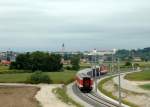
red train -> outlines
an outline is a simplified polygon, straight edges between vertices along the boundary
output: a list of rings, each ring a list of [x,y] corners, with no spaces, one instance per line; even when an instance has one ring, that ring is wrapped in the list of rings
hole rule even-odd
[[[83,73],[79,74],[77,74],[76,77],[76,84],[79,89],[83,92],[87,92],[87,93],[91,91],[92,91],[93,87],[93,79],[89,76]]]
[[[101,65],[99,69],[99,70],[101,74],[102,75],[108,73],[109,69],[108,70],[108,66],[104,65]]]
[[[93,66],[92,70],[89,72],[87,74],[93,77],[97,76],[98,77],[101,75],[103,75],[107,73],[108,73],[109,70],[108,67],[109,66],[103,65],[99,66],[96,66],[96,70],[95,72],[95,67]]]

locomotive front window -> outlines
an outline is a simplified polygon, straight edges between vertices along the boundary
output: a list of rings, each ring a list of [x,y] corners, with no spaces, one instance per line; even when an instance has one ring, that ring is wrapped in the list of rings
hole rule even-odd
[[[84,86],[86,87],[90,87],[90,78],[84,78],[83,83]]]

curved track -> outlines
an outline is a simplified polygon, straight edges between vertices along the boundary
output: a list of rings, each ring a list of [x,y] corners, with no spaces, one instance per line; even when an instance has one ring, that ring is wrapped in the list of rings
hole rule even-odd
[[[108,100],[102,97],[96,93],[94,92],[88,93],[84,93],[80,91],[78,87],[74,84],[72,87],[73,92],[81,99],[94,107],[124,107],[122,106],[121,106],[118,104]],[[107,74],[107,76],[115,75],[117,73],[109,73],[111,74]],[[104,77],[106,76],[101,76]]]
[[[73,85],[73,87],[72,88],[74,93],[76,93],[76,95],[84,101],[93,106],[94,107],[121,107],[119,105],[110,101],[106,99],[105,99],[97,94],[93,92],[89,93],[83,93],[78,89],[79,88],[75,86],[77,85]]]

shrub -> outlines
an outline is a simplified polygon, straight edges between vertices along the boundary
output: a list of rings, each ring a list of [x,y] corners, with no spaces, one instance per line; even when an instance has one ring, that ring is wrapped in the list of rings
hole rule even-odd
[[[29,83],[34,84],[45,83],[49,83],[47,84],[52,83],[52,80],[50,79],[48,75],[44,74],[43,73],[38,71],[38,72],[33,73],[30,77],[28,81],[29,81]]]
[[[72,70],[72,67],[70,66],[66,66],[67,71],[68,70]]]
[[[126,61],[125,66],[132,66],[132,63],[131,62],[127,62]]]

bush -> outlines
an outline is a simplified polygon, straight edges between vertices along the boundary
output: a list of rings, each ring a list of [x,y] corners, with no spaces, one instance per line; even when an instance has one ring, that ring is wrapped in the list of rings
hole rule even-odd
[[[72,70],[72,67],[70,66],[66,66],[67,71],[68,70]]]
[[[52,81],[49,77],[48,75],[44,74],[43,73],[38,71],[38,72],[33,73],[30,77],[29,79],[29,83],[34,84],[45,83],[49,83],[47,84],[52,83]]]
[[[135,63],[134,65],[135,67],[139,67],[141,66],[137,63]]]
[[[132,63],[131,62],[127,62],[126,61],[125,66],[132,66]]]

